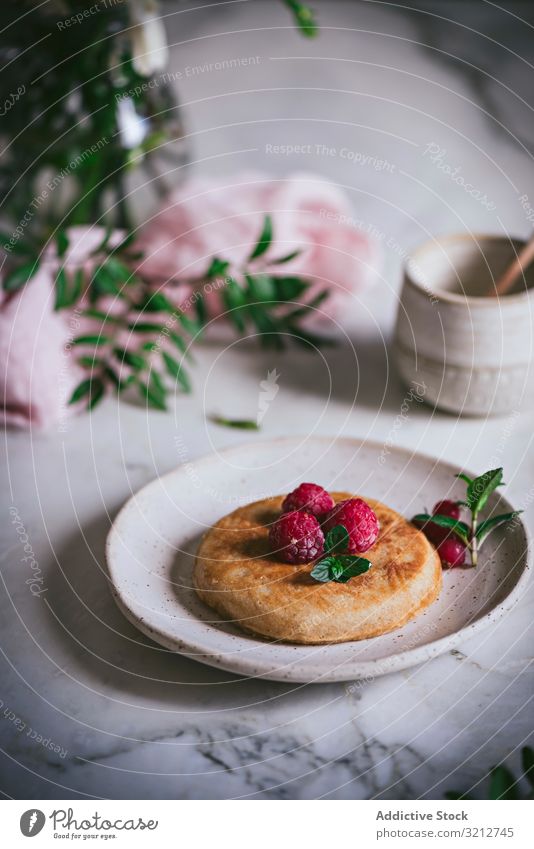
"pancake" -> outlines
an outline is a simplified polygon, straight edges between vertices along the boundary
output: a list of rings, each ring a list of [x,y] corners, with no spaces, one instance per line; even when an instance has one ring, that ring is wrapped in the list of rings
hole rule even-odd
[[[345,583],[319,583],[309,576],[313,563],[296,566],[284,563],[271,554],[268,535],[270,526],[280,514],[284,495],[255,502],[240,508],[223,518],[206,533],[199,547],[192,581],[199,597],[222,616],[246,631],[274,640],[304,644],[320,644],[367,639],[399,628],[438,598],[442,583],[442,571],[439,556],[423,534],[399,514],[377,501],[364,499],[375,510],[380,522],[380,533],[376,544],[363,555],[373,563],[368,572]],[[331,493],[336,502],[353,496],[347,493]]]

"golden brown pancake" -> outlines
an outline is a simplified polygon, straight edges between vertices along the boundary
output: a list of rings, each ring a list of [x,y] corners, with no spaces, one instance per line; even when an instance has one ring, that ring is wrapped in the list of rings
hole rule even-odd
[[[269,544],[269,527],[280,515],[283,495],[251,503],[236,510],[222,519],[206,533],[199,547],[193,577],[195,589],[202,600],[224,617],[247,631],[280,641],[308,644],[331,643],[365,639],[385,633],[403,625],[437,598],[442,584],[442,571],[439,556],[423,534],[396,512],[377,501],[365,499],[375,511],[380,521],[380,532],[377,543],[363,555],[373,563],[369,571],[344,583],[319,583],[309,576],[314,564],[290,565],[276,559]],[[345,493],[331,493],[336,502],[355,496]]]

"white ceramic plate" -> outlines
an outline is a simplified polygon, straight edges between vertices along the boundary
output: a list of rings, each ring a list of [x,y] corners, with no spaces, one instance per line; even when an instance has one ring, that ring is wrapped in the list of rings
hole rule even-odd
[[[530,563],[530,547],[524,525],[518,520],[507,530],[497,530],[484,544],[478,569],[455,569],[444,573],[444,587],[438,600],[408,625],[392,633],[364,641],[322,646],[303,646],[269,642],[253,638],[221,619],[198,599],[191,587],[191,574],[198,542],[204,530],[240,504],[289,491],[304,480],[313,480],[331,490],[346,490],[377,498],[409,518],[443,497],[463,497],[464,486],[453,478],[458,469],[433,458],[360,440],[302,437],[250,443],[184,465],[146,486],[123,506],[107,539],[107,557],[114,598],[126,617],[145,634],[162,645],[201,662],[247,676],[283,681],[320,682],[362,679],[413,666],[446,651],[502,617],[525,591]],[[487,508],[507,512],[513,509],[505,498],[494,493]]]

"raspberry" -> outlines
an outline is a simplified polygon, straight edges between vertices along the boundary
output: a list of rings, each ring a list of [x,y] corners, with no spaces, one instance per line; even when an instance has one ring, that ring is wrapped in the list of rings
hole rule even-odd
[[[448,499],[437,502],[433,509],[433,515],[439,514],[451,517],[452,518],[458,520],[460,519],[461,511],[457,502]]]
[[[463,565],[465,561],[466,547],[459,539],[452,536],[445,539],[437,546],[437,550],[443,565],[451,568]]]
[[[334,506],[334,501],[327,491],[317,484],[311,483],[303,483],[285,498],[282,505],[282,513],[298,510],[303,511],[318,516],[322,516],[330,511]]]
[[[295,564],[308,562],[323,554],[324,549],[324,535],[317,519],[313,515],[300,511],[292,511],[281,515],[277,521],[270,527],[269,540],[275,554],[284,562]]]
[[[357,498],[352,498],[340,502],[331,510],[324,524],[325,531],[330,530],[337,525],[341,525],[345,527],[349,535],[348,551],[352,554],[362,553],[366,551],[376,542],[379,532],[379,522],[376,515],[366,502]]]
[[[450,529],[442,527],[431,521],[425,522],[414,522],[414,523],[436,547],[445,540],[450,537],[451,533]]]

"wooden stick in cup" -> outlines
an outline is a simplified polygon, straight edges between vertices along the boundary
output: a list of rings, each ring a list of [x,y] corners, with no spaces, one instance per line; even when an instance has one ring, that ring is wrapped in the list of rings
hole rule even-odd
[[[487,292],[488,296],[499,296],[506,295],[521,274],[525,271],[534,258],[534,234],[500,277],[490,291]]]

